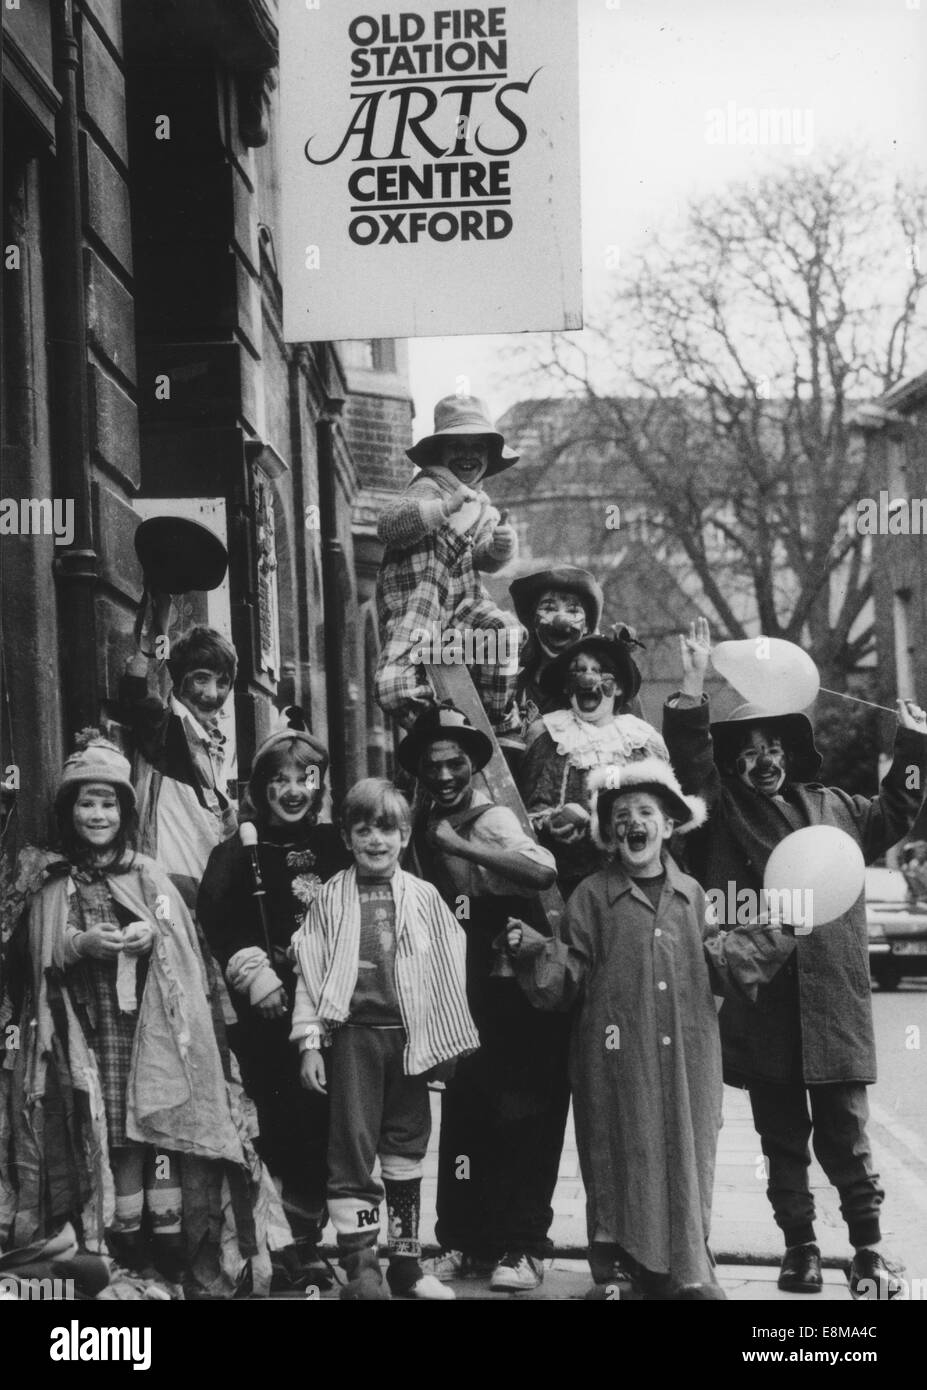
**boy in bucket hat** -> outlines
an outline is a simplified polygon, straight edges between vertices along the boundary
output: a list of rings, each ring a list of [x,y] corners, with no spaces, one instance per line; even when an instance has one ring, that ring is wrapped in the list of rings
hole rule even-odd
[[[570,899],[563,927],[568,949],[559,1007],[578,1001],[571,1038],[570,1069],[578,1149],[586,1194],[590,1265],[595,1286],[587,1297],[607,1297],[616,1262],[631,1272],[633,1290],[643,1299],[721,1298],[707,1246],[722,1095],[721,1055],[714,995],[739,989],[754,994],[757,980],[772,975],[794,948],[794,940],[775,927],[743,928],[723,938],[706,920],[705,895],[695,880],[680,871],[665,850],[674,829],[685,835],[704,823],[708,811],[702,798],[684,795],[669,764],[650,757],[632,764],[598,767],[590,776],[588,801],[593,837],[609,862],[582,882]],[[513,918],[506,938],[520,975],[547,943],[529,927]]]
[[[376,699],[406,729],[433,696],[423,666],[453,659],[470,664],[479,693],[493,728],[500,734],[513,732],[520,725],[514,699],[520,629],[514,617],[497,608],[478,579],[477,570],[494,573],[517,556],[517,540],[513,527],[504,522],[479,485],[482,480],[514,465],[519,460],[495,428],[484,403],[475,397],[454,395],[436,403],[434,432],[406,451],[420,470],[400,498],[380,515],[377,534],[386,547],[377,579],[377,606],[381,651],[375,677]]]
[[[850,1273],[850,1290],[855,1298],[878,1286],[883,1297],[895,1297],[903,1289],[879,1252],[882,1189],[873,1170],[867,1130],[867,1086],[876,1080],[865,904],[863,894],[843,916],[798,938],[796,951],[784,970],[759,990],[756,1008],[726,1000],[720,1019],[726,1081],[748,1088],[755,1124],[770,1169],[767,1192],[786,1244],[778,1287],[791,1292],[818,1292],[822,1286],[820,1252],[815,1242],[814,1203],[809,1186],[809,1137],[828,1178],[837,1187],[854,1252]],[[801,712],[771,716],[754,706],[743,706],[728,720],[711,724],[703,684],[711,649],[708,622],[701,618],[681,640],[684,676],[681,691],[666,703],[663,732],[684,788],[704,795],[713,811],[707,825],[689,841],[693,871],[705,889],[761,891],[766,863],[777,844],[793,831],[811,825],[836,826],[858,843],[869,864],[907,833],[920,806],[927,767],[927,716],[912,702],[899,700],[893,762],[875,799],[852,795],[816,782],[821,764],[809,719]]]

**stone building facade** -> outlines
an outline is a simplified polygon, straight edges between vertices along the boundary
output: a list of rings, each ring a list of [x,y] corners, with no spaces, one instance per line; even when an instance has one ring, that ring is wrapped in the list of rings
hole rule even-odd
[[[400,342],[284,344],[277,259],[280,207],[277,166],[276,5],[268,0],[209,0],[169,7],[152,0],[32,0],[3,12],[4,187],[3,498],[68,500],[74,507],[70,534],[0,534],[0,582],[3,586],[2,765],[19,769],[3,794],[13,842],[46,838],[49,792],[76,729],[103,722],[119,737],[116,686],[133,644],[133,622],[143,583],[133,541],[140,518],[185,515],[215,531],[229,551],[229,573],[220,591],[176,599],[177,627],[207,620],[231,635],[240,663],[234,698],[239,778],[247,774],[253,749],[275,723],[275,710],[296,702],[331,749],[335,798],[359,776],[391,767],[391,740],[371,696],[378,641],[371,600],[379,553],[374,531],[378,501],[406,482],[412,413],[405,348]]]

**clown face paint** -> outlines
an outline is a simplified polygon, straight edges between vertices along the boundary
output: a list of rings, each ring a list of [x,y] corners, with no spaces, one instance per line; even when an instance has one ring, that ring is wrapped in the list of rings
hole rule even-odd
[[[736,772],[745,785],[767,796],[773,796],[779,792],[786,779],[786,753],[780,740],[762,727],[758,726],[750,730],[744,741],[735,764]]]
[[[270,824],[278,828],[296,824],[309,814],[317,810],[322,798],[318,767],[312,765],[308,768],[300,767],[296,760],[287,760],[267,784],[266,795]]]
[[[533,628],[536,638],[547,656],[556,656],[587,633],[588,629],[586,613],[580,600],[573,592],[562,590],[547,590],[540,595],[534,611]]]
[[[581,653],[571,662],[565,685],[565,690],[570,700],[570,705],[577,717],[584,722],[599,724],[607,723],[613,716],[616,706],[620,704],[624,694],[614,675],[595,657],[586,653]]]
[[[176,697],[202,725],[209,726],[225,703],[230,693],[231,683],[227,675],[207,668],[199,668],[185,673],[179,691],[175,690]]]
[[[654,877],[660,873],[662,845],[673,833],[674,822],[666,815],[658,798],[649,792],[634,791],[621,794],[615,798],[611,808],[610,825],[611,837],[616,845],[620,862],[629,876]]]
[[[469,487],[476,488],[486,472],[489,461],[490,445],[486,437],[479,435],[467,436],[463,435],[449,438],[440,442],[438,457],[438,463],[452,472],[459,481]]]

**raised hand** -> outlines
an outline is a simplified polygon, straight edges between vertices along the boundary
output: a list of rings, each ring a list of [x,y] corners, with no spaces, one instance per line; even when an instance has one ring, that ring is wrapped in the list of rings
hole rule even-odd
[[[922,733],[927,733],[927,713],[913,701],[898,698],[896,703],[899,726]]]
[[[690,624],[688,636],[680,634],[680,644],[683,673],[682,689],[684,693],[700,697],[703,692],[704,676],[709,662],[711,650],[710,629],[707,619],[700,617]]]

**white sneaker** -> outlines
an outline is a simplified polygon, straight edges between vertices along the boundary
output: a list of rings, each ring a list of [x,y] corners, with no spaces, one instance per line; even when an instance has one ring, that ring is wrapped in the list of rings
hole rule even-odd
[[[429,1301],[447,1301],[457,1299],[454,1291],[432,1274],[424,1274],[409,1290],[406,1296],[412,1298]]]
[[[444,1250],[432,1258],[422,1262],[424,1267],[430,1275],[440,1281],[448,1282],[461,1278],[465,1260],[463,1252],[456,1250]]]
[[[492,1274],[489,1288],[494,1291],[521,1291],[535,1289],[542,1283],[544,1275],[543,1262],[538,1258],[525,1254],[506,1254],[498,1264]]]

